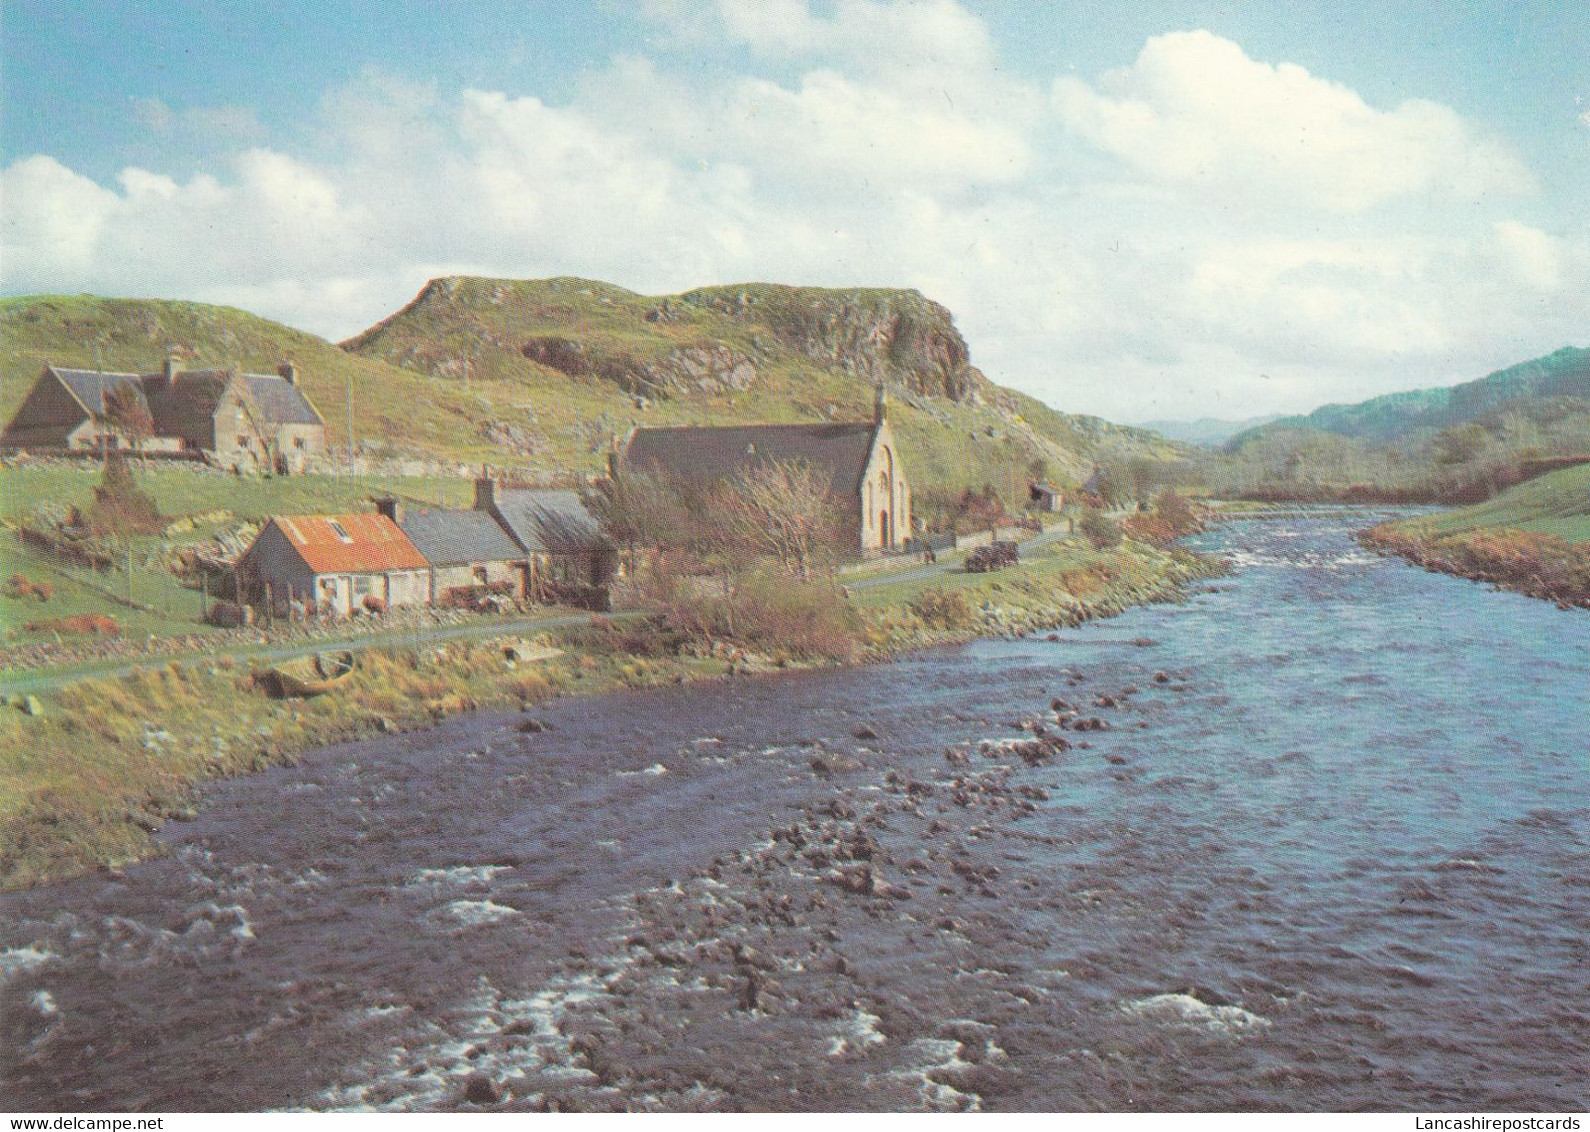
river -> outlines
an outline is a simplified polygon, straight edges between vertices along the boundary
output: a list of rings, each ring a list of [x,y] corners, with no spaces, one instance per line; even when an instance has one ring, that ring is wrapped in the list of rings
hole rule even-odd
[[[1364,553],[1342,517],[1234,522],[1199,538],[1235,568],[1181,605],[1148,607],[1056,634],[934,651],[888,665],[560,701],[528,715],[484,714],[315,752],[300,764],[214,785],[197,820],[167,827],[168,854],[143,865],[0,898],[0,1085],[15,1110],[608,1109],[1563,1110],[1590,1107],[1590,617]]]

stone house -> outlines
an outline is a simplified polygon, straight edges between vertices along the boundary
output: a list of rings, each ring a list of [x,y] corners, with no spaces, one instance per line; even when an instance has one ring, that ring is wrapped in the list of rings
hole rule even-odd
[[[856,556],[867,557],[902,552],[913,533],[910,486],[889,424],[883,392],[880,386],[871,422],[660,428],[638,428],[632,432],[614,464],[614,474],[621,476],[627,471],[647,473],[681,485],[708,485],[728,480],[759,463],[804,461],[827,475],[831,495],[844,514],[852,540],[848,549]]]
[[[432,566],[391,518],[378,512],[329,516],[273,516],[236,564],[240,590],[247,601],[278,605],[284,602],[305,602],[342,617],[378,604],[386,608],[430,604]]]
[[[455,591],[471,591],[483,587],[500,587],[517,600],[528,594],[528,552],[491,513],[480,510],[412,507],[392,498],[377,501],[378,512],[393,520],[430,565],[428,602],[443,605]]]
[[[103,446],[126,448],[131,444],[105,418],[107,400],[119,387],[128,387],[149,414],[153,430],[140,449],[151,455],[198,457],[235,470],[297,472],[325,452],[325,422],[300,386],[296,366],[285,362],[274,375],[244,373],[234,369],[180,370],[169,357],[161,371],[147,374],[105,372],[47,365],[0,436],[0,449],[39,452],[94,452]]]
[[[577,491],[565,489],[506,488],[486,474],[475,481],[475,511],[492,516],[522,548],[525,592],[540,599],[545,582],[605,588],[615,575],[618,561],[616,549],[604,534]]]

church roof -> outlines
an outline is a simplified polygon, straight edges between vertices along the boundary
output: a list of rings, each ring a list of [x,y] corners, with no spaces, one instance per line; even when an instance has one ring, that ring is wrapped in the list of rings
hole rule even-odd
[[[853,495],[860,485],[879,425],[873,422],[657,428],[638,428],[631,436],[623,456],[624,467],[695,483],[707,483],[729,478],[749,468],[775,461],[803,461],[828,473],[835,495]]]

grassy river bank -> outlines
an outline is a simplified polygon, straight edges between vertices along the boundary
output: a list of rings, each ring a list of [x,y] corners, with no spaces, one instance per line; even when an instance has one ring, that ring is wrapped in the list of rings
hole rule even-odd
[[[911,649],[953,644],[988,635],[1016,635],[1072,625],[1147,602],[1179,600],[1189,583],[1221,573],[1220,562],[1184,551],[1161,549],[1132,541],[1103,552],[1069,537],[1035,549],[1017,567],[988,575],[952,571],[859,589],[851,596],[845,657],[763,637],[692,633],[665,617],[602,619],[539,634],[536,641],[565,651],[547,662],[519,662],[506,655],[503,638],[364,650],[353,680],[333,694],[309,700],[277,700],[247,663],[225,657],[175,661],[113,678],[84,680],[38,696],[38,715],[12,709],[0,714],[0,889],[18,889],[100,868],[119,868],[158,851],[156,834],[165,822],[193,816],[203,782],[294,761],[312,749],[362,736],[421,729],[458,713],[480,709],[524,711],[526,727],[535,727],[533,707],[552,698],[841,663],[883,661]]]

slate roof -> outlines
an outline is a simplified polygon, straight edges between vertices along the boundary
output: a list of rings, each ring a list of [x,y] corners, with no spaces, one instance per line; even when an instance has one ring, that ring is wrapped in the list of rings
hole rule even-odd
[[[584,553],[607,548],[609,544],[599,530],[599,526],[576,491],[568,490],[498,488],[495,493],[495,513],[517,541],[529,551],[558,554]]]
[[[99,414],[104,412],[103,395],[108,395],[118,385],[131,382],[142,395],[141,376],[137,374],[69,369],[51,366],[49,368],[85,407],[90,413]]]
[[[279,424],[322,424],[323,420],[308,400],[301,388],[277,375],[243,374],[255,403],[267,418]],[[187,375],[179,373],[179,383]]]
[[[655,428],[635,429],[622,458],[625,467],[662,474],[686,482],[706,483],[730,477],[747,468],[770,461],[804,461],[831,474],[831,489],[836,495],[851,496],[858,491],[878,425],[872,422],[774,425]]]
[[[426,569],[430,564],[399,527],[385,515],[368,513],[329,516],[275,516],[271,520],[314,573],[368,573],[392,570]],[[349,535],[346,541],[339,536],[333,524],[340,526]]]
[[[420,553],[433,565],[443,566],[485,562],[523,560],[526,552],[488,512],[474,510],[413,508],[402,511],[398,525]]]
[[[104,413],[104,397],[121,384],[131,384],[148,410],[157,436],[180,437],[199,447],[210,447],[214,445],[213,425],[215,410],[235,376],[242,379],[261,424],[320,424],[324,422],[300,388],[277,375],[239,374],[227,369],[178,370],[174,387],[167,383],[163,373],[140,374],[93,371],[49,365],[45,373],[54,375],[92,415]],[[25,411],[20,411],[6,431],[21,437],[32,433],[54,436],[62,423],[24,420]]]

